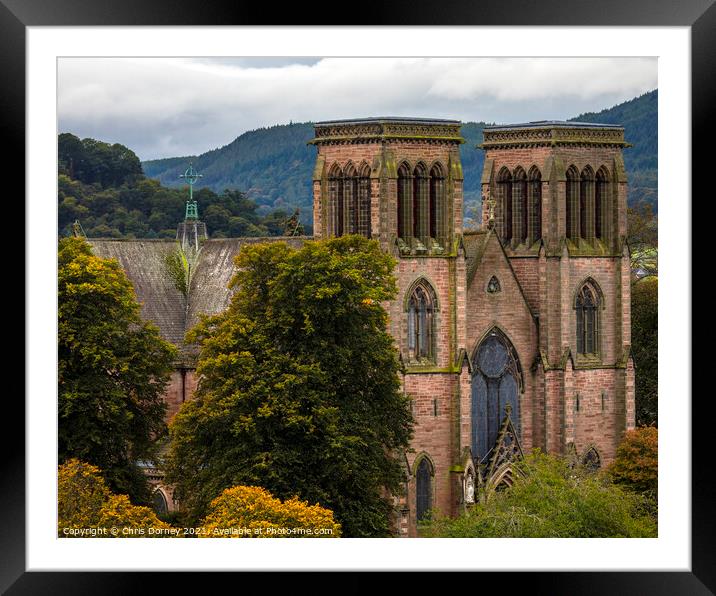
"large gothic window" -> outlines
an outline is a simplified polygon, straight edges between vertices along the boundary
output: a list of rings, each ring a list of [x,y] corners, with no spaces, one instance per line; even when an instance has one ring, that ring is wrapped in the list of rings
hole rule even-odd
[[[590,282],[584,284],[577,294],[575,303],[576,315],[577,353],[580,355],[598,355],[599,351],[598,335],[599,331],[598,311],[599,307],[599,294],[596,287]]]
[[[512,223],[512,177],[510,171],[503,167],[498,176],[497,185],[497,189],[499,205],[499,216],[501,220],[501,226],[502,238],[505,243],[510,242],[513,234]]]
[[[417,520],[421,520],[425,517],[427,513],[432,507],[432,467],[427,457],[422,457],[416,469],[416,514]]]
[[[520,433],[520,405],[519,396],[521,381],[521,368],[515,351],[508,339],[499,330],[495,329],[490,332],[477,349],[473,358],[472,401],[472,432],[471,443],[473,455],[478,462],[487,461],[496,442],[499,429],[506,415],[507,404],[511,405],[511,418],[516,431]]]
[[[542,235],[542,183],[540,170],[535,167],[530,169],[528,188],[528,202],[529,214],[528,231],[529,245],[541,239]]]
[[[408,344],[409,360],[418,362],[423,361],[434,362],[435,357],[434,342],[434,316],[436,308],[436,299],[433,289],[425,280],[421,280],[413,289],[407,303],[408,319]]]

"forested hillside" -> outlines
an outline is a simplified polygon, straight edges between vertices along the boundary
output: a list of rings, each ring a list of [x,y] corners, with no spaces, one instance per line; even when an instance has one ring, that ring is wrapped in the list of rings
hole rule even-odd
[[[311,223],[312,198],[311,179],[317,149],[306,144],[313,136],[313,123],[296,123],[255,130],[242,134],[227,146],[199,155],[142,162],[145,174],[168,186],[180,186],[179,175],[185,170],[190,160],[203,175],[201,185],[220,193],[225,187],[239,189],[259,205],[259,214],[278,207],[289,210],[296,206],[301,207],[301,219],[306,223]],[[625,161],[630,182],[629,203],[633,204],[644,198],[657,206],[657,90],[597,113],[583,114],[571,120],[625,125],[625,136],[634,146],[625,151]],[[461,130],[467,142],[460,147],[464,173],[465,219],[468,226],[479,212],[481,174],[483,162],[483,152],[475,147],[482,142],[482,133],[485,123],[465,122]]]
[[[175,238],[178,223],[184,219],[188,192],[185,188],[169,188],[143,174],[139,159],[130,149],[119,144],[112,145],[92,139],[81,139],[67,132],[58,136],[58,231],[61,236],[71,235],[73,222],[78,219],[88,237],[149,238]],[[193,195],[198,202],[200,218],[205,221],[211,237],[259,236],[283,235],[289,214],[281,209],[259,214],[257,205],[238,190],[224,190],[218,193],[208,188],[200,188]]]

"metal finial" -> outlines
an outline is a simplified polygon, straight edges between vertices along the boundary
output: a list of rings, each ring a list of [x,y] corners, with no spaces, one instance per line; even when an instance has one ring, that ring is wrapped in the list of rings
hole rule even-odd
[[[190,197],[190,201],[194,200],[193,199],[193,186],[199,178],[203,177],[203,175],[199,174],[194,170],[191,162],[185,173],[179,176],[180,178],[184,178],[189,185]]]

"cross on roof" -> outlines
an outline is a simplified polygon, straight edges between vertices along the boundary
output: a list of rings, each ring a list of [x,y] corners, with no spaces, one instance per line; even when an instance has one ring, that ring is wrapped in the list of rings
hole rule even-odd
[[[194,200],[193,199],[193,186],[199,178],[203,177],[203,175],[199,174],[194,170],[191,161],[189,167],[185,172],[178,177],[184,178],[189,185],[190,195],[190,201]]]

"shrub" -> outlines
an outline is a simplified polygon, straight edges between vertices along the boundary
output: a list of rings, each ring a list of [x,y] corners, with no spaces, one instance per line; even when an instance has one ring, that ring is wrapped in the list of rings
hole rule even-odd
[[[615,460],[609,468],[609,472],[614,482],[655,499],[658,492],[658,430],[654,427],[639,427],[626,433],[624,439],[618,447]]]
[[[283,502],[273,496],[264,488],[252,486],[238,486],[224,490],[211,504],[209,512],[202,525],[205,533],[201,537],[340,537],[340,525],[334,521],[332,511],[316,505],[311,505],[294,497]],[[327,533],[317,533],[316,529]]]
[[[58,470],[58,537],[150,537],[150,529],[162,531],[172,529],[169,525],[159,520],[152,510],[146,507],[132,505],[127,495],[113,495],[106,485],[99,468],[73,458],[61,465]],[[78,534],[74,532],[67,533],[67,529],[71,530],[92,529],[97,531],[92,534]],[[167,537],[169,533],[152,534],[153,537]],[[118,529],[116,535],[111,532],[112,528]]]
[[[567,460],[543,454],[536,450],[516,466],[522,474],[516,474],[512,488],[492,493],[485,502],[476,504],[464,514],[454,519],[439,517],[420,528],[420,535],[434,537],[656,537],[656,521],[649,514],[645,498],[610,483],[607,474],[590,473],[583,469],[570,467]]]

